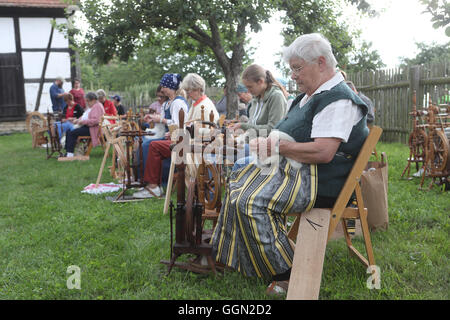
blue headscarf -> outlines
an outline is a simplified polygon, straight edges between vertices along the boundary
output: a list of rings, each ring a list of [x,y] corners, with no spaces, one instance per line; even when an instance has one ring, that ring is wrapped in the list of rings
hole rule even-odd
[[[241,83],[239,83],[237,87],[237,92],[240,93],[244,93],[248,92],[248,89]]]
[[[161,86],[175,90],[177,90],[182,80],[182,78],[180,74],[165,73],[160,82],[160,84]]]

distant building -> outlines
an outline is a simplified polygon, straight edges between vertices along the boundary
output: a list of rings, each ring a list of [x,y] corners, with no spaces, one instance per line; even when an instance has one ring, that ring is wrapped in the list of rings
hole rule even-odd
[[[0,121],[14,121],[23,120],[26,116],[26,112],[39,111],[43,113],[52,110],[49,92],[49,88],[58,76],[64,77],[65,81],[63,88],[67,93],[72,87],[73,79],[79,76],[78,68],[76,63],[72,64],[71,61],[76,61],[75,54],[69,47],[69,38],[51,24],[53,20],[59,25],[67,23],[66,3],[59,0],[0,0]]]

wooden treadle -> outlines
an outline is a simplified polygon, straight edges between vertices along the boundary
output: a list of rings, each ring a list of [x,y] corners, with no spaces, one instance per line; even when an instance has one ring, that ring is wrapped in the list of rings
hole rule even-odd
[[[288,300],[307,300],[318,299],[322,274],[323,265],[327,242],[330,217],[330,210],[324,209],[313,209],[300,215],[300,221],[290,279],[287,297]]]

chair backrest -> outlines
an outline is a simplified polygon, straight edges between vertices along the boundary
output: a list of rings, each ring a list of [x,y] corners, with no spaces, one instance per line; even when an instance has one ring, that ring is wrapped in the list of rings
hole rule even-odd
[[[328,238],[329,240],[341,218],[345,208],[347,207],[348,202],[354,191],[357,183],[359,183],[362,173],[365,168],[374,149],[383,131],[379,126],[373,126],[361,149],[354,165],[337,199],[333,208],[332,208],[329,228],[328,233]]]

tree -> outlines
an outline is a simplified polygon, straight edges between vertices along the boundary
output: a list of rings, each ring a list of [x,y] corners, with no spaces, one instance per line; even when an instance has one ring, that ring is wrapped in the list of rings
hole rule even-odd
[[[355,49],[350,55],[350,60],[345,69],[348,72],[356,72],[368,70],[372,70],[374,71],[378,69],[386,66],[382,61],[381,57],[377,50],[373,50],[371,47],[373,42],[362,41],[361,47]]]
[[[372,43],[364,41],[358,46],[356,40],[360,38],[360,31],[349,32],[349,25],[344,21],[338,22],[342,13],[339,8],[339,3],[336,3],[324,0],[309,1],[295,0],[283,1],[283,8],[286,12],[286,16],[283,20],[286,26],[282,31],[285,46],[291,44],[299,34],[318,32],[324,35],[330,42],[335,56],[341,69],[348,71],[367,70],[373,70],[384,66],[379,53],[371,48]],[[364,13],[372,16],[377,14],[365,0],[348,0],[352,4],[357,5],[358,10]],[[275,64],[287,75],[290,70],[284,69],[280,60]],[[301,6],[302,10],[295,10]]]
[[[408,58],[404,57],[400,58],[401,66],[402,67],[416,65],[420,65],[433,62],[442,61],[450,61],[450,42],[440,45],[434,42],[432,44],[420,43],[415,43],[419,51],[415,58]]]
[[[109,4],[95,0],[84,0],[81,7],[91,26],[92,32],[88,34],[87,42],[99,60],[105,62],[116,56],[125,61],[145,42],[165,44],[170,41],[170,52],[188,52],[198,55],[202,55],[208,52],[214,57],[223,73],[227,84],[227,117],[231,119],[235,115],[238,103],[237,92],[237,85],[245,62],[247,38],[249,31],[257,32],[261,30],[261,24],[267,22],[272,15],[279,10],[285,10],[291,1],[296,3],[295,11],[304,11],[304,6],[308,6],[317,1],[303,0],[288,1],[282,0],[127,0],[111,0]],[[359,3],[366,2],[361,0],[345,0]],[[333,0],[320,0],[325,5]],[[319,25],[315,20],[308,21]]]
[[[208,49],[212,52],[225,77],[228,88],[227,93],[227,103],[228,117],[234,117],[238,105],[237,90],[237,84],[242,71],[245,53],[246,36],[249,29],[253,31],[260,31],[260,22],[267,22],[273,11],[275,1],[232,0],[226,1],[186,0],[170,0],[162,1],[140,0],[136,1],[118,0],[111,1],[111,5],[92,0],[87,0],[82,3],[82,9],[91,25],[93,31],[87,39],[99,61],[107,62],[117,55],[122,60],[126,60],[143,41],[158,41],[165,43],[161,37],[161,31],[171,37],[171,51],[186,52],[192,51],[198,54],[204,54]]]
[[[450,37],[450,3],[446,0],[421,0],[421,3],[426,6],[426,12],[430,13],[432,16],[431,22],[433,22],[433,27],[436,29],[441,28],[446,28],[445,31],[446,35]]]

